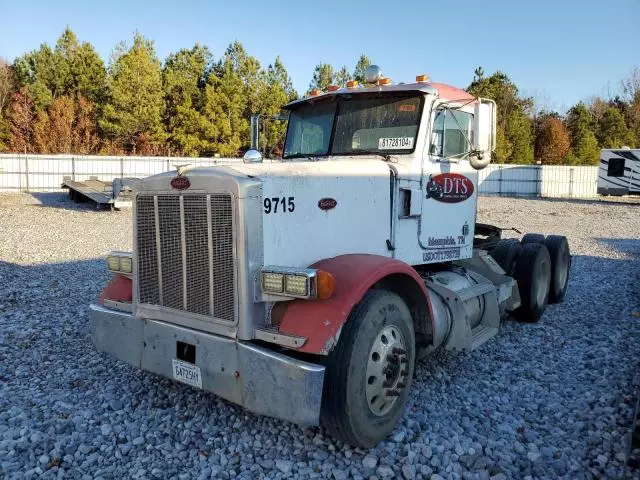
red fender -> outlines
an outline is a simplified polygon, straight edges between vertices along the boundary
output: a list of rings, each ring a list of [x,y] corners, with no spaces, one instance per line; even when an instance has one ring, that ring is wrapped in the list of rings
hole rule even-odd
[[[124,275],[114,273],[110,281],[99,297],[99,303],[104,305],[104,300],[107,299],[122,302],[132,302],[132,280]]]
[[[373,285],[389,275],[402,274],[411,277],[421,289],[426,306],[431,310],[428,294],[423,280],[411,266],[398,260],[376,255],[362,254],[347,254],[319,261],[310,267],[330,272],[336,280],[334,293],[329,300],[296,300],[282,303],[283,309],[278,312],[281,316],[280,333],[306,337],[307,341],[298,351],[317,354],[327,354],[337,342],[341,328],[347,320],[353,308]]]

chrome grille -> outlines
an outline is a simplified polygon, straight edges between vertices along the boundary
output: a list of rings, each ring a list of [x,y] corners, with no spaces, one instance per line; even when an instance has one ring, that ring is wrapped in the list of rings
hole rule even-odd
[[[136,208],[138,287],[138,301],[143,304],[152,304],[232,322],[236,319],[235,284],[233,244],[233,220],[232,197],[227,194],[187,194],[183,195],[161,194],[138,194],[136,201]]]

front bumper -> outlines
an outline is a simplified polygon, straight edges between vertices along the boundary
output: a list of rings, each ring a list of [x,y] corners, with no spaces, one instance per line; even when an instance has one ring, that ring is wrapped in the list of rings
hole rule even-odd
[[[159,374],[168,378],[173,378],[172,359],[176,358],[177,341],[195,345],[195,365],[201,368],[202,388],[253,412],[293,422],[302,425],[318,425],[325,367],[295,359],[252,344],[154,320],[138,320],[131,313],[117,311],[97,305],[90,305],[90,327],[93,343],[96,348],[141,369]]]

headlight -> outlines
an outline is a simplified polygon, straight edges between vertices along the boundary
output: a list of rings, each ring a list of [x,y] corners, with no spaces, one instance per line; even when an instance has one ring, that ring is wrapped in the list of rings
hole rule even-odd
[[[127,252],[111,252],[107,257],[107,266],[109,271],[116,273],[131,274],[132,272],[132,254]]]
[[[124,273],[131,273],[132,271],[132,258],[130,257],[121,257],[120,260],[120,271]]]
[[[108,256],[107,259],[107,265],[109,270],[112,271],[119,271],[120,269],[120,258],[115,256]]]
[[[278,267],[270,266],[262,268],[261,277],[262,293],[267,294],[300,298],[315,298],[315,285],[316,269],[310,269],[287,267]]]
[[[262,288],[265,293],[274,293],[279,294],[283,293],[283,281],[284,275],[280,273],[266,272],[262,272]]]
[[[305,297],[308,296],[308,289],[309,279],[307,276],[295,275],[285,275],[285,293],[292,295]]]
[[[326,271],[309,268],[279,267],[273,266],[267,266],[262,269],[260,280],[261,278],[262,293],[267,294],[307,299],[317,299],[326,300],[332,296],[335,288],[335,280],[332,274]]]

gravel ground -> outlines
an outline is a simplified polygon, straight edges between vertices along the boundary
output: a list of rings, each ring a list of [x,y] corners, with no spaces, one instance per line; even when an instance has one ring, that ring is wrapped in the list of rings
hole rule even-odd
[[[570,289],[564,304],[551,306],[538,325],[506,321],[499,336],[476,351],[468,354],[440,352],[419,363],[404,419],[389,439],[368,452],[336,443],[320,428],[307,429],[250,413],[208,394],[135,369],[96,352],[90,344],[87,326],[87,307],[108,280],[102,259],[110,249],[131,249],[130,213],[98,211],[75,205],[60,194],[0,195],[0,478],[248,478],[480,478],[623,478],[626,443],[639,379],[634,377],[640,363],[640,209],[638,202],[583,202],[487,198],[480,200],[479,220],[533,232],[567,234],[574,258]]]

